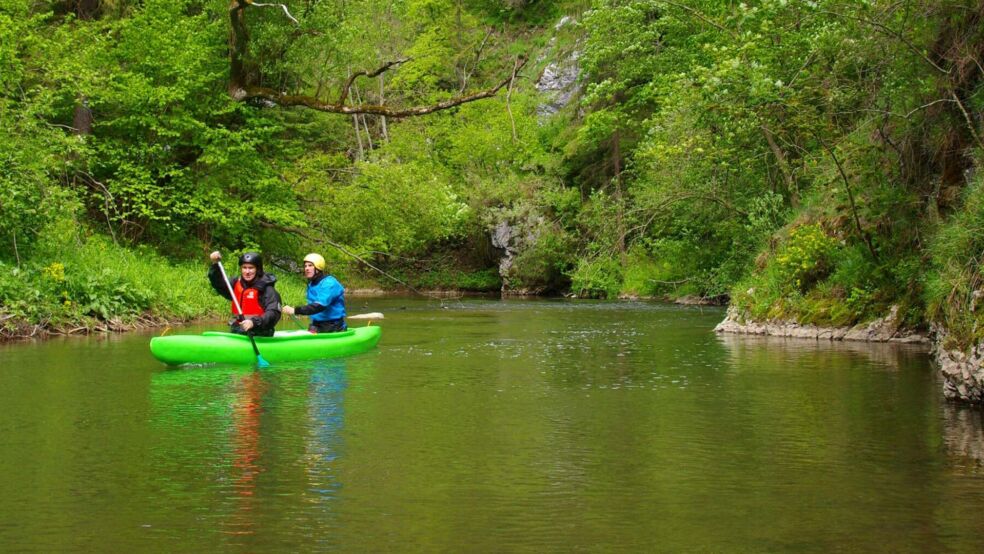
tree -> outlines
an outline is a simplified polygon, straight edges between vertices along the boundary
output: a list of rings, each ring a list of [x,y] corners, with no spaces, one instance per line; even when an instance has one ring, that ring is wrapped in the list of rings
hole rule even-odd
[[[255,83],[257,75],[247,68],[250,37],[246,14],[248,8],[269,7],[279,8],[295,25],[300,26],[300,22],[291,15],[286,5],[258,3],[247,0],[232,0],[229,7],[230,27],[230,68],[229,93],[234,99],[242,101],[266,101],[283,107],[300,106],[324,112],[343,114],[369,114],[396,118],[423,115],[494,96],[502,89],[511,86],[517,74],[526,64],[526,56],[518,56],[510,68],[507,76],[492,87],[425,105],[411,107],[395,108],[380,104],[348,104],[353,84],[361,77],[371,78],[379,76],[390,69],[411,61],[407,58],[388,61],[371,71],[363,70],[354,72],[345,79],[338,97],[334,102],[321,99],[317,96],[298,94],[288,94],[273,88],[260,86]]]

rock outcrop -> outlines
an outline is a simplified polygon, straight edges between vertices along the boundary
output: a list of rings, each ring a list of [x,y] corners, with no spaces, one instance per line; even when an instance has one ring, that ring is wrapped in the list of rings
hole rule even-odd
[[[578,61],[582,52],[576,48],[568,53],[556,53],[560,58],[547,64],[535,84],[536,89],[544,99],[537,107],[537,113],[542,117],[551,116],[566,107],[580,90],[579,78],[582,72]],[[573,19],[565,15],[554,27],[558,31],[567,25],[573,23]],[[547,52],[555,52],[557,41],[555,36],[548,45]]]
[[[491,231],[491,240],[493,247],[502,250],[499,266],[499,272],[502,282],[501,293],[505,295],[520,296],[531,296],[543,293],[547,286],[526,282],[516,277],[523,269],[516,266],[517,259],[523,251],[534,246],[539,236],[541,228],[545,221],[542,215],[527,215],[527,217],[514,221],[501,221],[495,225]]]
[[[936,336],[934,352],[943,380],[943,393],[946,398],[980,405],[984,399],[984,343],[979,343],[968,351],[944,348],[946,333],[938,330]]]
[[[775,321],[759,322],[750,320],[735,307],[730,306],[725,320],[715,327],[715,332],[815,339],[819,340],[918,343],[930,344],[928,337],[903,328],[897,305],[892,307],[888,315],[866,324],[861,324],[851,327],[824,327],[813,325],[807,325],[786,321]]]

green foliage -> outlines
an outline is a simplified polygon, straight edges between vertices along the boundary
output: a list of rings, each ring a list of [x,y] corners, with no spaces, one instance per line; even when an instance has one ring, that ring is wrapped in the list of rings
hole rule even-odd
[[[790,233],[788,240],[777,254],[773,262],[776,280],[787,290],[799,289],[801,292],[828,275],[830,271],[832,253],[836,247],[836,241],[825,233],[819,224],[797,226]]]
[[[450,268],[433,268],[425,273],[417,275],[411,278],[416,288],[426,290],[453,290],[479,292],[498,292],[503,284],[496,268],[490,268],[474,271],[466,271]]]
[[[534,243],[522,250],[515,258],[509,276],[510,284],[513,288],[555,292],[565,290],[568,285],[566,273],[571,263],[572,250],[568,236],[560,230],[550,227],[540,227]]]
[[[943,323],[949,333],[947,346],[964,350],[984,338],[984,330],[981,303],[984,296],[984,280],[981,273],[982,254],[984,250],[984,180],[978,175],[966,191],[962,208],[940,227],[929,247],[931,257],[931,269],[925,280],[927,312],[932,319]]]
[[[0,259],[11,261],[21,256],[29,255],[38,236],[50,220],[71,213],[77,208],[72,193],[59,187],[52,175],[59,169],[59,152],[72,151],[74,145],[58,133],[41,127],[33,121],[14,116],[0,106],[0,246]]]
[[[164,271],[168,264],[148,249],[132,250],[119,248],[98,235],[87,237],[61,236],[50,244],[62,245],[55,250],[43,245],[35,260],[18,266],[0,262],[0,283],[3,291],[0,297],[0,312],[9,317],[6,328],[26,322],[38,323],[56,328],[98,320],[131,321],[138,315],[151,314],[173,318],[188,318],[213,313],[217,306],[213,299],[201,296],[199,305],[188,304],[195,296],[194,291],[202,291],[204,272],[201,266],[183,265]],[[188,279],[192,273],[198,278],[193,289],[175,291],[174,287],[184,279]]]
[[[757,319],[793,319],[814,323],[819,322],[830,323],[822,314],[830,310],[827,300],[838,295],[831,294],[829,283],[822,283],[833,271],[838,249],[837,241],[826,234],[820,225],[815,223],[796,226],[762,271],[750,278],[732,300],[739,306],[746,309]]]
[[[201,286],[201,257],[210,249],[258,248],[280,260],[295,260],[311,249],[324,252],[338,276],[360,282],[357,264],[330,243],[419,277],[424,286],[488,289],[500,286],[488,234],[502,221],[524,229],[508,286],[559,291],[569,287],[580,295],[731,296],[756,317],[848,324],[877,316],[892,304],[902,304],[911,323],[920,323],[923,304],[967,342],[975,338],[977,274],[978,188],[959,194],[980,136],[981,70],[970,55],[984,41],[973,14],[959,2],[768,1],[734,4],[709,1],[603,0],[569,2],[409,0],[290,5],[296,26],[274,5],[246,10],[251,39],[245,70],[253,82],[278,90],[336,100],[349,74],[413,56],[380,76],[356,80],[349,97],[353,103],[419,105],[499,84],[520,52],[535,60],[508,92],[419,119],[356,118],[237,102],[228,96],[228,5],[194,0],[104,3],[94,18],[49,14],[50,4],[11,0],[0,5],[0,254],[4,310],[35,321],[128,317],[148,311],[185,317],[226,308]],[[573,103],[559,115],[540,117],[533,76],[552,62],[575,63],[582,71]],[[301,295],[303,284],[292,275],[283,282],[292,295]],[[395,261],[449,259],[424,267]],[[574,15],[575,23],[555,29],[560,14]],[[97,230],[91,238],[76,238],[77,228]]]
[[[594,259],[579,259],[575,267],[570,274],[571,288],[579,297],[592,297],[615,298],[622,287],[622,267],[617,259],[609,257],[602,257]]]
[[[206,279],[207,263],[203,260],[174,264],[145,246],[130,248],[116,246],[107,236],[79,233],[70,221],[61,221],[40,239],[37,256],[21,266],[0,262],[0,311],[6,330],[25,323],[46,325],[53,328],[88,326],[107,321],[127,323],[142,315],[173,320],[183,320],[228,313],[228,302],[213,292]],[[304,300],[303,280],[296,276],[278,275],[278,287],[285,301],[298,302]]]

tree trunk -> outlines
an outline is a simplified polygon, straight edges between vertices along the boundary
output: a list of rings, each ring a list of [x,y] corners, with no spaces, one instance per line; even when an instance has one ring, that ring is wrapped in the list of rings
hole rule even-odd
[[[385,115],[380,117],[381,125],[381,131],[384,143],[389,141],[388,133],[387,124],[387,119]],[[379,105],[385,105],[384,88],[384,79],[381,74],[378,79],[379,79]]]
[[[772,131],[766,126],[762,124],[761,128],[771,150],[776,159],[779,169],[783,177],[788,195],[789,195],[790,206],[795,209],[799,204],[799,196],[795,181],[785,155],[783,151],[776,142]]]
[[[91,110],[88,105],[87,96],[81,95],[78,103],[75,108],[73,118],[73,133],[77,135],[89,135],[92,133],[93,115]]]
[[[229,37],[230,73],[228,92],[233,99],[243,100],[247,95],[246,88],[248,84],[245,70],[244,57],[249,38],[245,20],[245,0],[231,0],[229,11],[231,28]]]
[[[624,220],[623,185],[620,155],[620,131],[616,129],[613,139],[613,151],[615,193],[616,207],[616,223],[618,236],[617,245],[620,257],[620,262],[623,269],[627,266],[626,235]]]

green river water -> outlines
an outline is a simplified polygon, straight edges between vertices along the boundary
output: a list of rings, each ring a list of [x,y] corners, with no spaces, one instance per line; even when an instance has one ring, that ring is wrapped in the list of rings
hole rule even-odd
[[[152,359],[146,344],[154,332],[0,345],[0,552],[327,552],[898,552],[981,551],[984,547],[984,434],[979,411],[947,404],[927,352],[914,347],[719,336],[711,331],[724,311],[634,302],[350,299],[350,312],[385,312],[379,348],[348,358],[263,368],[219,366],[169,369]],[[222,328],[214,323],[171,332]]]

